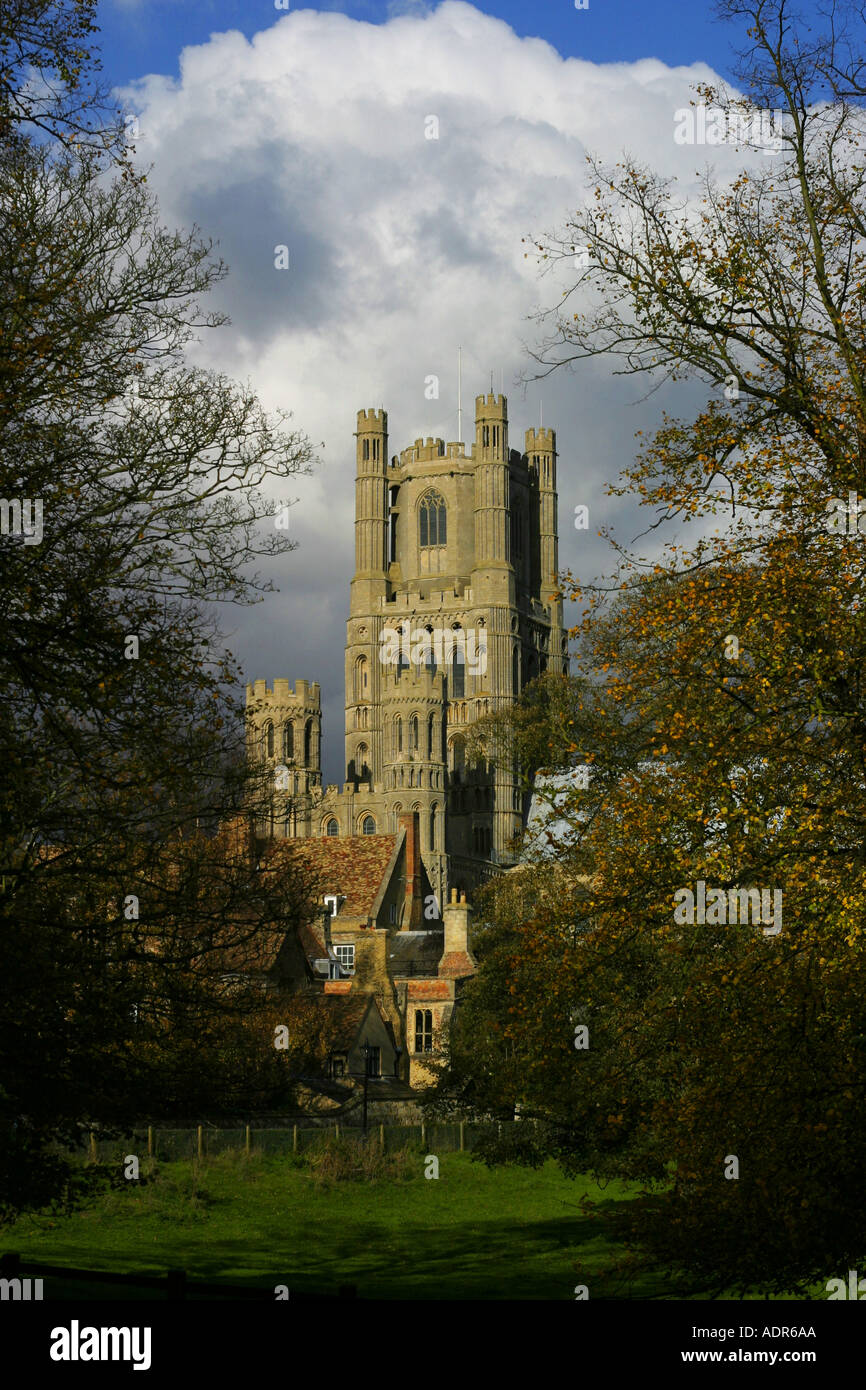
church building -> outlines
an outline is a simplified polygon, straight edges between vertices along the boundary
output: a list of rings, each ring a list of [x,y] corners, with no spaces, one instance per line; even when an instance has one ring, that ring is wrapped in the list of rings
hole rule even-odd
[[[382,408],[358,411],[356,437],[355,554],[345,649],[345,780],[342,786],[321,786],[321,692],[318,683],[284,677],[248,684],[246,698],[251,756],[274,770],[268,819],[257,831],[265,839],[343,839],[396,833],[407,814],[417,818],[424,875],[440,904],[450,903],[453,890],[469,896],[479,883],[515,862],[511,844],[522,829],[527,811],[512,764],[469,765],[465,737],[475,719],[513,704],[526,683],[546,670],[568,671],[567,643],[558,588],[556,437],[552,428],[527,429],[523,452],[510,448],[506,397],[492,393],[475,398],[475,439],[468,451],[464,443],[422,438],[389,458],[388,417]]]

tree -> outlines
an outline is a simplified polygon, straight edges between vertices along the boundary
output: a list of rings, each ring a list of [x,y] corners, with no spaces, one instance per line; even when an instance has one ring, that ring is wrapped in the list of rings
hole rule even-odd
[[[305,909],[306,880],[290,870],[276,884],[254,856],[236,854],[218,829],[268,797],[262,771],[248,769],[237,667],[224,647],[215,614],[220,603],[253,603],[265,587],[254,564],[292,547],[273,523],[278,504],[262,490],[308,468],[312,447],[284,415],[266,415],[250,389],[189,365],[184,350],[201,329],[224,322],[197,305],[226,272],[198,233],[165,230],[155,200],[107,138],[79,139],[80,130],[101,128],[87,93],[91,7],[18,2],[12,9],[27,22],[14,37],[0,25],[0,494],[3,500],[0,578],[0,918],[0,1115],[6,1138],[0,1197],[14,1209],[35,1173],[39,1197],[50,1187],[58,1165],[41,1161],[49,1140],[74,1141],[83,1124],[125,1125],[160,1095],[179,1105],[203,1097],[208,1059],[202,1036],[252,1007],[244,992],[226,985],[227,963],[246,941],[293,927]],[[25,66],[58,71],[57,101],[34,105]]]
[[[589,786],[564,787],[554,815],[570,823],[556,856],[568,904],[539,912],[500,912],[490,963],[468,987],[478,1029],[492,1008],[504,1038],[521,1059],[510,1097],[545,1122],[547,1149],[573,1170],[584,1166],[646,1180],[647,1200],[631,1205],[623,1224],[655,1263],[663,1259],[703,1289],[804,1289],[862,1260],[866,1244],[859,1193],[866,1167],[866,1138],[862,1129],[866,895],[864,872],[864,560],[855,492],[864,491],[864,168],[862,162],[862,27],[857,9],[837,10],[826,32],[806,38],[785,0],[735,2],[725,12],[751,22],[741,74],[746,97],[702,88],[700,96],[726,113],[756,117],[763,104],[784,111],[780,152],[722,187],[708,172],[698,208],[677,199],[671,186],[630,160],[599,175],[594,198],[561,234],[536,243],[549,263],[585,244],[590,264],[577,283],[600,292],[599,308],[580,311],[570,286],[536,357],[549,369],[599,353],[619,355],[625,371],[705,380],[713,392],[691,421],[666,420],[611,491],[635,493],[658,519],[697,518],[708,529],[690,551],[671,544],[654,563],[627,555],[617,582],[586,586],[566,575],[565,588],[589,604],[579,629],[580,680],[573,684],[573,724],[536,719],[535,756],[541,730],[559,729],[548,763],[565,771],[589,760]],[[588,1027],[588,1046],[574,1046],[577,1025]],[[727,511],[726,530],[708,530]]]

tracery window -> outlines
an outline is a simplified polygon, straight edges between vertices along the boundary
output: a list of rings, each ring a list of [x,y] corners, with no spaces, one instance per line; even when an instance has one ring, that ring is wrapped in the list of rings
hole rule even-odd
[[[424,495],[419,506],[419,538],[421,547],[434,546],[445,546],[447,537],[447,511],[445,501],[437,491],[431,491]]]

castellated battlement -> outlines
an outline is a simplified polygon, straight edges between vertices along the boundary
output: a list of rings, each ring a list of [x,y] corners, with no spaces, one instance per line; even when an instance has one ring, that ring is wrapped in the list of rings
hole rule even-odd
[[[507,416],[507,399],[504,395],[488,393],[490,394],[475,397],[475,406],[476,420],[494,416],[498,418]]]
[[[391,468],[404,468],[415,463],[424,462],[434,462],[450,459],[468,462],[471,456],[466,453],[466,445],[461,442],[451,441],[446,444],[441,438],[432,439],[428,437],[426,441],[419,438],[410,446],[402,450],[399,455],[391,456]]]
[[[537,429],[533,428],[525,431],[525,451],[528,455],[533,452],[546,452],[555,451],[555,445],[556,439],[555,430],[545,427]]]
[[[357,411],[357,420],[358,432],[387,429],[387,412],[383,409],[370,408]]]
[[[318,682],[297,681],[293,691],[288,678],[274,678],[273,687],[269,688],[265,679],[246,684],[246,704],[263,708],[271,706],[282,707],[287,705],[302,706],[305,710],[320,711],[321,707],[320,686]]]
[[[427,437],[426,441],[421,438],[416,439],[413,445],[401,451],[399,457],[401,466],[411,463],[437,460],[446,457],[445,441],[440,438]]]

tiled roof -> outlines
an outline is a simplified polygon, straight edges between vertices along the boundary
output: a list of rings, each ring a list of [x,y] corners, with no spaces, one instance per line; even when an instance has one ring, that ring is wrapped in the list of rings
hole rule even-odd
[[[309,960],[326,958],[326,948],[320,932],[315,929],[311,923],[303,923],[299,929],[299,937],[304,950]]]
[[[419,980],[409,980],[408,985],[407,996],[409,1000],[422,1000],[449,999],[453,996],[451,982],[446,979],[421,979]]]
[[[269,848],[266,859],[267,865],[275,867],[290,857],[310,872],[316,890],[319,894],[338,893],[346,899],[340,910],[340,916],[370,918],[388,868],[394,855],[398,840],[397,834],[349,837],[329,837],[277,841]]]
[[[379,1008],[373,996],[369,994],[352,995],[328,993],[318,996],[316,1001],[318,1006],[330,1010],[332,1017],[337,1020],[337,1030],[332,1043],[334,1049],[348,1050],[355,1041],[371,1003],[374,1008]]]
[[[436,977],[444,946],[444,933],[441,927],[426,931],[402,931],[394,933],[390,943],[390,955],[389,962],[391,974],[396,978],[421,974]]]
[[[463,978],[474,974],[476,970],[476,964],[466,951],[455,951],[443,956],[439,964],[439,974],[441,978],[452,979]]]

